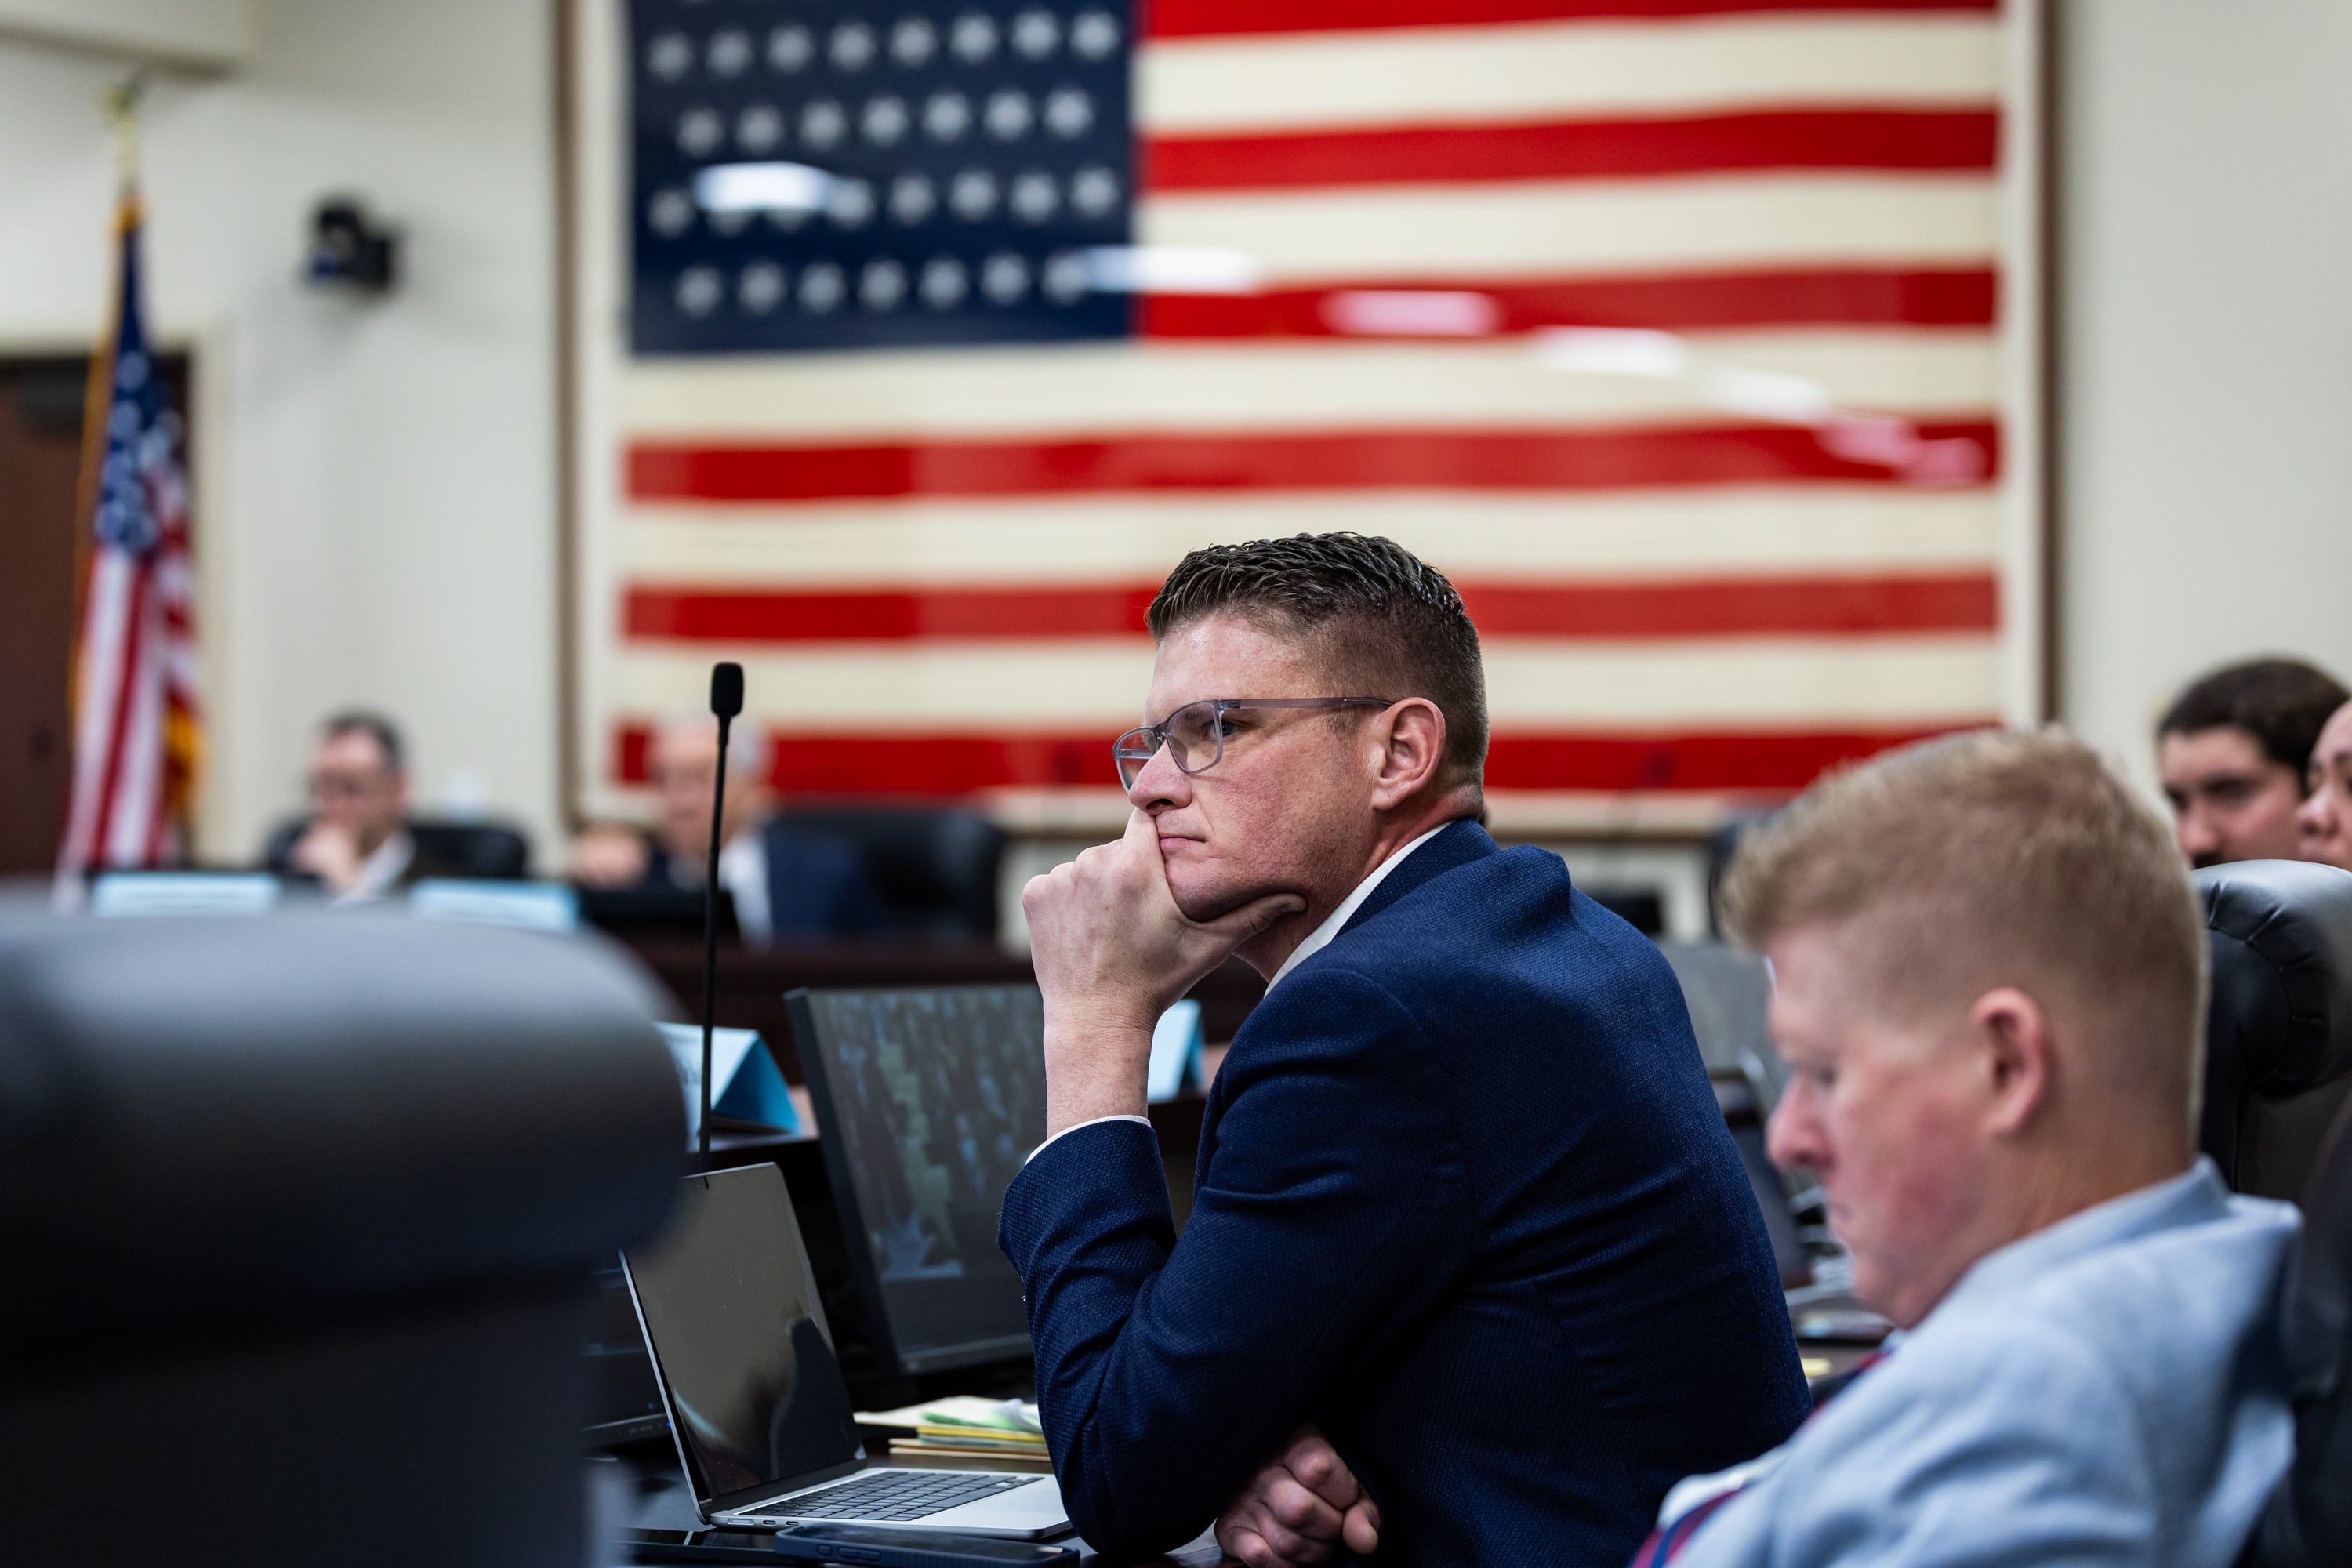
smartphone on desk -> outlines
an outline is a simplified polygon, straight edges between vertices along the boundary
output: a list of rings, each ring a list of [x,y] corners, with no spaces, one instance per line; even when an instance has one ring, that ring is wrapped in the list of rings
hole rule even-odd
[[[844,1525],[807,1524],[784,1529],[776,1533],[774,1550],[778,1554],[793,1561],[876,1564],[882,1568],[1005,1568],[1009,1565],[1076,1563],[1079,1554],[1068,1548],[1013,1541]]]

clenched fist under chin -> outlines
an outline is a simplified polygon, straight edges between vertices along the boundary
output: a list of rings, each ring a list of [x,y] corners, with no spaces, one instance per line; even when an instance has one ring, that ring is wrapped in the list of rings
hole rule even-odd
[[[1087,849],[1075,860],[1031,879],[1023,894],[1036,974],[1045,1000],[1049,1135],[1098,1116],[1142,1113],[1151,1029],[1160,1014],[1245,942],[1285,916],[1303,911],[1307,901],[1297,893],[1270,893],[1210,921],[1192,921],[1179,910],[1169,885],[1152,818],[1135,811],[1119,840]]]

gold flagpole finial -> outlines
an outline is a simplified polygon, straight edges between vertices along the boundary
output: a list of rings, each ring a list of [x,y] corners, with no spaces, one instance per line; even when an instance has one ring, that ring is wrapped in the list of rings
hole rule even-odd
[[[107,90],[100,100],[113,140],[120,193],[126,199],[135,195],[138,184],[138,110],[147,86],[144,73],[135,73]]]

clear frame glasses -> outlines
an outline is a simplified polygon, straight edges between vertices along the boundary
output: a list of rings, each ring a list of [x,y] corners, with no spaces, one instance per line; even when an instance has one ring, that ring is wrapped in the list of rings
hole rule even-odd
[[[1115,764],[1123,788],[1130,789],[1145,765],[1165,745],[1179,770],[1188,775],[1202,773],[1221,760],[1226,728],[1223,716],[1237,710],[1329,710],[1351,707],[1387,708],[1393,700],[1365,697],[1203,700],[1174,710],[1160,725],[1139,727],[1119,736],[1114,743]]]

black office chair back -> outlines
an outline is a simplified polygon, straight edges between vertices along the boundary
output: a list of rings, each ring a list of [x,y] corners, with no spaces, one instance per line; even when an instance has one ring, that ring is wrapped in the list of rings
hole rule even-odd
[[[2340,1568],[2352,1562],[2352,1418],[2346,1406],[2352,1394],[2352,1105],[2339,1114],[2304,1198],[2305,1227],[2286,1278],[2280,1321],[2295,1416],[2295,1452],[2288,1473],[2273,1497],[2240,1568]]]
[[[526,835],[518,827],[492,821],[460,822],[418,819],[411,821],[410,831],[421,861],[446,869],[446,875],[471,879],[519,880],[528,875],[530,851]]]
[[[1660,947],[1681,987],[1703,1060],[1711,1073],[1736,1073],[1746,1079],[1756,1091],[1759,1118],[1769,1118],[1787,1075],[1769,1037],[1767,1018],[1770,992],[1769,974],[1760,956],[1717,942],[1662,942]]]
[[[1006,839],[1002,830],[983,816],[968,811],[912,806],[866,807],[793,805],[779,816],[792,828],[847,842],[858,850],[899,931],[933,937],[993,939],[998,930],[998,879]]]
[[[2303,862],[2253,861],[2207,868],[2194,878],[2206,908],[2212,970],[2200,1142],[2233,1189],[2261,1195],[2299,1200],[2308,1185],[2330,1123],[2352,1089],[2352,872]]]
[[[519,880],[528,875],[530,860],[529,838],[520,827],[495,821],[454,821],[417,817],[408,824],[419,862],[436,875],[469,879]],[[265,868],[282,876],[291,871],[291,848],[310,826],[307,818],[280,823],[266,843],[263,858]]]
[[[319,912],[230,921],[0,921],[0,1563],[216,1564],[576,1568],[584,1558],[584,1343],[592,1275],[658,1223],[673,1200],[685,1142],[683,1106],[647,984],[595,943],[512,931]]]

